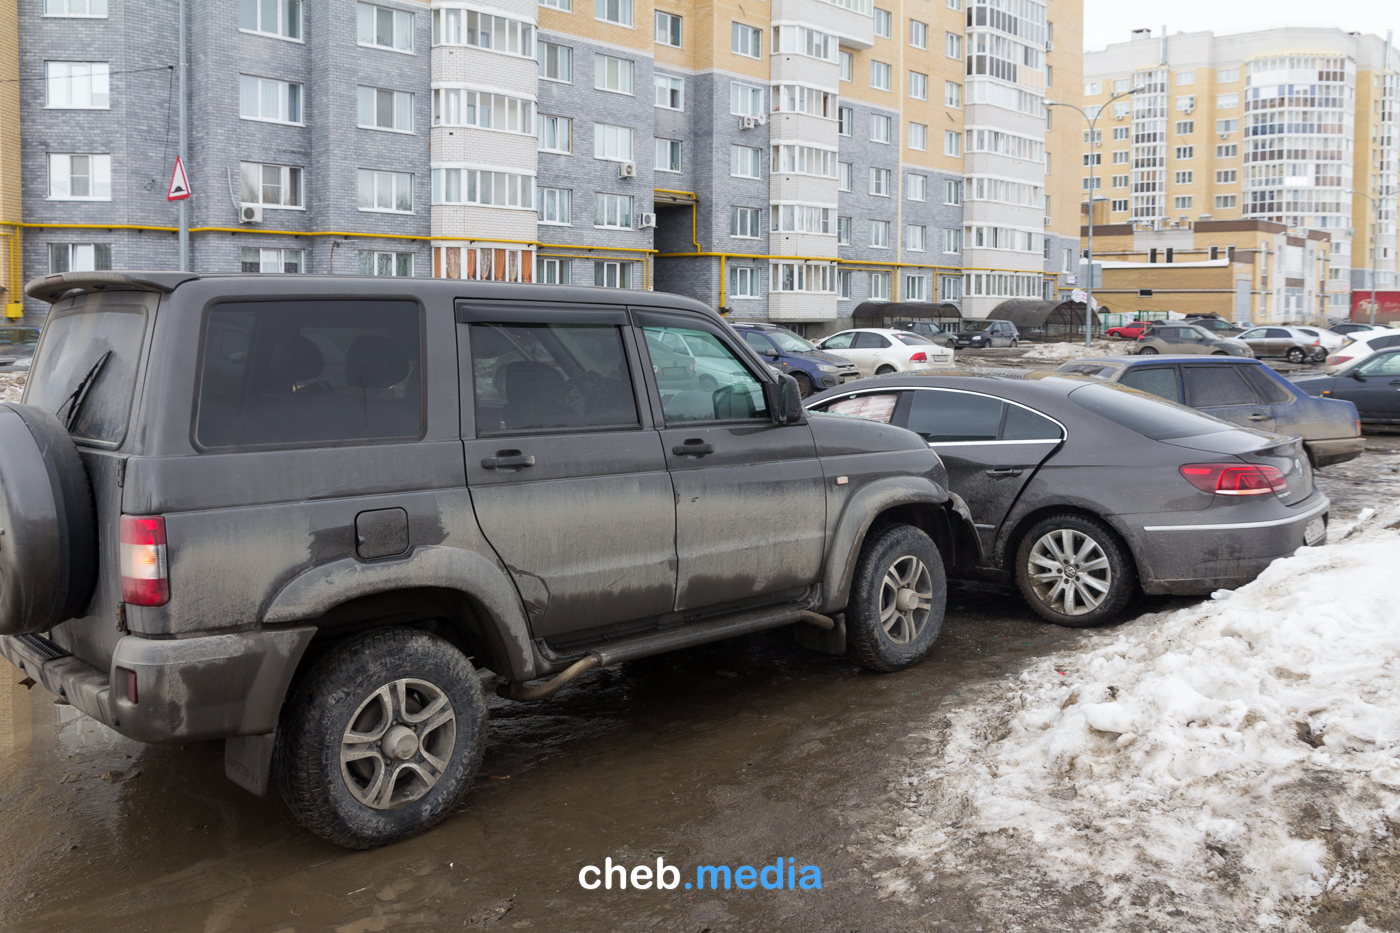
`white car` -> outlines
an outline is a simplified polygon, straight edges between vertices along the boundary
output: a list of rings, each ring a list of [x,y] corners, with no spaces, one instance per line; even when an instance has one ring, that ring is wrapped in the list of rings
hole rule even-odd
[[[1313,337],[1319,340],[1322,348],[1329,354],[1333,353],[1342,347],[1346,340],[1344,336],[1325,328],[1314,326],[1299,326],[1292,329]]]
[[[1343,346],[1327,357],[1325,368],[1327,374],[1331,375],[1378,351],[1393,347],[1400,347],[1400,331],[1380,328],[1373,330],[1355,331]]]
[[[953,349],[941,346],[919,335],[897,330],[866,328],[845,331],[832,335],[818,344],[818,348],[853,361],[862,376],[951,367],[955,358]]]

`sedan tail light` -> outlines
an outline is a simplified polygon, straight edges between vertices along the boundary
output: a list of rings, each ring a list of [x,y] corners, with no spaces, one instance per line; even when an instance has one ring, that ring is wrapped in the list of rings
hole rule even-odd
[[[913,354],[910,358],[910,362],[927,362],[927,354],[922,351]]]
[[[1266,465],[1231,463],[1200,463],[1180,466],[1179,470],[1183,477],[1195,487],[1211,494],[1234,496],[1265,495],[1286,489],[1287,480],[1279,469]]]
[[[1327,358],[1326,365],[1339,365],[1350,361],[1352,358],[1348,356],[1341,356],[1335,355]]]
[[[163,517],[139,517],[123,515],[120,520],[119,531],[120,546],[119,551],[123,602],[143,606],[160,606],[169,601],[169,588],[165,525]]]

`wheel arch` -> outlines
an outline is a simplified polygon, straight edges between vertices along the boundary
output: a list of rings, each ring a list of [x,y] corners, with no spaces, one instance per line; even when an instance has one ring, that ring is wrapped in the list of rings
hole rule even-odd
[[[1131,538],[1118,523],[1108,516],[1084,504],[1078,503],[1053,503],[1039,506],[1018,517],[1013,525],[1000,539],[994,551],[993,560],[995,566],[1014,575],[1016,569],[1009,566],[1030,528],[1043,519],[1056,514],[1076,514],[1102,524],[1111,532],[1122,546],[1132,564],[1137,578],[1142,580],[1138,557]]]

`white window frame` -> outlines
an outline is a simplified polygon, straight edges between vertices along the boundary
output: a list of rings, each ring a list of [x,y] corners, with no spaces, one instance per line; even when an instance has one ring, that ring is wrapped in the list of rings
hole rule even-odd
[[[459,165],[436,165],[431,167],[431,203],[445,205],[479,205],[498,209],[536,212],[537,204],[534,192],[535,176],[505,169],[472,167]],[[495,200],[496,176],[502,176],[500,187],[504,189],[504,201]],[[473,186],[477,192],[476,200],[470,199]],[[489,199],[483,198],[483,192],[492,191]],[[448,196],[455,190],[457,197],[454,201]]]
[[[305,211],[305,173],[302,167],[265,163],[241,162],[239,168],[239,193],[240,203],[262,205],[265,209]],[[268,168],[278,171],[278,188],[281,193],[281,200],[276,202],[263,199]],[[251,170],[256,172],[256,181],[252,186],[257,196],[252,200],[246,197],[249,183],[248,174]],[[295,200],[288,200],[291,194],[295,194]]]
[[[927,252],[927,225],[915,224],[905,224],[905,249],[912,252]]]
[[[839,72],[839,80],[846,82],[853,82],[853,53],[843,50],[838,50]]]
[[[890,168],[871,167],[869,181],[869,195],[877,197],[890,197]]]
[[[496,54],[532,59],[536,59],[534,22],[501,14],[457,7],[445,7],[432,10],[432,28],[431,45],[436,46],[472,47]],[[496,20],[502,21],[505,34],[505,47],[495,45]],[[490,28],[483,28],[483,21],[490,19]],[[516,48],[511,48],[512,40]]]
[[[763,233],[761,209],[737,206],[731,206],[730,238],[743,239],[760,239]]]
[[[239,0],[238,19],[238,28],[240,32],[279,39],[299,43],[303,42],[304,14],[301,0],[276,0],[277,12],[277,28],[273,30],[265,29],[262,21],[263,3],[258,0]],[[295,8],[295,35],[282,31],[291,22],[288,12],[289,7]],[[245,17],[250,11],[253,15],[254,28],[245,25]]]
[[[414,177],[413,173],[398,172],[363,168],[358,170],[358,195],[362,199],[365,192],[366,179],[369,180],[372,206],[366,208],[362,203],[357,207],[360,212],[381,213],[391,213],[405,215],[414,213],[413,205],[414,199],[413,185]],[[377,203],[381,189],[381,179],[387,175],[390,187],[390,201],[396,205],[399,199],[399,194],[403,191],[407,191],[409,206],[406,210],[396,207],[380,207]]]
[[[571,189],[535,187],[537,222],[542,225],[559,226],[572,226],[571,209]]]
[[[46,61],[45,65],[46,83],[46,109],[67,110],[109,110],[111,97],[110,86],[110,64],[104,62]],[[74,91],[84,80],[86,84],[85,94],[75,96]],[[82,104],[72,103],[76,99],[84,99],[89,102]]]
[[[654,141],[655,161],[654,170],[658,172],[673,173],[680,173],[682,169],[682,141],[656,137]]]
[[[1110,213],[1116,213],[1127,212],[1129,209],[1129,199],[1110,199]]]
[[[48,274],[58,274],[69,272],[108,271],[112,270],[111,243],[51,243],[49,245]],[[57,249],[63,252],[63,268],[56,268],[53,260]],[[99,255],[103,259],[99,263]]]
[[[911,121],[908,125],[907,136],[907,144],[910,149],[921,151],[927,151],[927,138],[928,128],[926,124]]]
[[[945,106],[957,109],[961,109],[963,105],[963,85],[959,83],[945,80]]]
[[[890,115],[872,112],[870,116],[870,141],[875,143],[888,144],[892,143],[894,121]]]
[[[627,289],[631,289],[632,271],[633,263],[625,260],[595,260],[593,264],[594,270],[594,286]]]
[[[767,111],[763,87],[758,87],[741,82],[731,81],[730,86],[730,97],[731,115],[755,117],[766,117]]]
[[[838,190],[844,192],[852,191],[853,162],[838,162]]]
[[[950,32],[945,32],[945,57],[952,59],[961,61],[963,58],[963,35]]]
[[[942,245],[942,253],[950,255],[955,255],[960,254],[961,250],[962,230],[955,228],[943,228]]]
[[[48,184],[48,200],[79,201],[111,201],[111,155],[91,153],[49,153],[47,158]],[[72,195],[74,177],[86,177],[88,181],[88,195]],[[72,162],[74,158],[87,158],[88,176],[74,176]],[[65,179],[61,187],[55,183],[60,177]]]
[[[928,301],[927,286],[928,278],[925,274],[907,273],[903,277],[903,289],[901,295],[901,301],[911,301],[924,302]]]
[[[594,122],[594,160],[624,163],[635,162],[635,132],[632,128]]]
[[[869,220],[868,245],[870,249],[890,249],[890,220]]]
[[[892,12],[876,7],[873,10],[874,36],[888,39],[892,37]]]
[[[568,155],[572,154],[572,118],[560,116],[540,114],[536,112],[536,134],[538,141],[538,151],[551,153]],[[561,127],[563,137],[565,141],[563,148],[558,148]],[[546,142],[552,136],[555,141],[554,146],[548,146]]]
[[[433,125],[469,127],[492,132],[531,136],[538,132],[534,100],[462,86],[432,88]],[[497,123],[497,103],[502,103],[503,122]],[[510,124],[514,115],[514,127]]]
[[[305,125],[305,97],[304,86],[299,83],[251,75],[239,74],[239,116],[244,120],[299,126]],[[266,85],[274,85],[279,116],[271,117],[261,115]],[[249,99],[250,87],[258,115],[254,116],[247,115],[244,111],[245,104]],[[291,119],[292,97],[296,98],[297,119]],[[293,95],[292,88],[297,89]]]
[[[595,77],[594,88],[606,92],[634,96],[635,61],[595,52]],[[608,86],[613,76],[608,72],[615,65],[616,86]]]
[[[414,93],[360,85],[357,89],[357,126],[361,128],[410,135],[414,134]],[[379,114],[380,95],[390,95],[390,109],[392,125],[383,127],[375,122],[367,123],[363,121],[368,96],[371,120],[377,121]],[[399,126],[400,119],[407,115],[407,128]]]
[[[760,297],[759,288],[759,276],[756,268],[749,266],[732,266],[730,270],[730,297],[737,299],[756,299]]]
[[[95,19],[108,18],[108,0],[45,0],[43,16],[50,18],[72,18]],[[83,6],[88,12],[72,12],[79,4]],[[100,8],[100,12],[93,12],[94,7]]]
[[[909,84],[909,96],[913,99],[926,101],[928,98],[928,75],[920,72],[912,71],[908,72]]]
[[[540,40],[536,45],[537,49],[538,76],[540,80],[550,81],[567,84],[573,84],[573,47]],[[554,63],[557,70],[567,70],[567,77],[551,76],[547,75],[549,54],[552,49],[554,53]]]
[[[1174,196],[1174,210],[1193,210],[1193,196],[1188,195],[1186,196]]]
[[[572,0],[539,0],[539,5],[543,7],[566,13],[573,13],[573,7]]]
[[[963,134],[957,131],[945,130],[945,136],[944,155],[952,157],[961,157],[963,150]]]
[[[655,107],[659,109],[666,109],[681,112],[685,111],[685,78],[655,73],[654,77],[655,99]]]
[[[245,261],[244,257],[246,253],[256,251],[259,255],[259,274],[301,274],[305,272],[305,250],[298,248],[271,248],[243,247],[240,252],[240,269]],[[295,255],[297,269],[293,272],[287,272],[286,267],[288,257]],[[263,267],[270,259],[274,266],[271,270]]]
[[[358,46],[396,52],[410,55],[414,54],[415,13],[405,10],[358,2],[356,13],[356,40]],[[391,35],[389,45],[378,42],[380,18],[383,13],[389,14]]]
[[[548,258],[536,255],[535,284],[566,285],[572,284],[572,261],[567,258],[552,257]]]
[[[359,250],[357,256],[358,274],[374,277],[413,277],[415,273],[415,252],[409,251]],[[387,257],[390,271],[382,274],[379,270]],[[401,264],[406,258],[408,266],[407,274],[400,271]],[[371,270],[366,272],[364,268],[367,258]]]
[[[844,107],[838,106],[837,113],[838,131],[838,135],[850,137],[853,135],[854,109],[849,107]]]
[[[739,178],[758,179],[762,178],[762,169],[763,153],[762,149],[731,144],[730,176]],[[752,174],[746,171],[751,168]]]
[[[678,14],[660,10],[654,10],[654,43],[675,48],[681,48],[683,39],[683,17]]]
[[[614,24],[629,28],[633,28],[633,5],[632,0],[595,0],[595,20]]]
[[[1237,209],[1237,195],[1219,195],[1215,196],[1215,209]]]
[[[928,176],[917,173],[908,173],[906,177],[906,199],[917,202],[927,202],[927,190]]]
[[[943,203],[946,205],[962,205],[964,201],[964,185],[962,179],[945,179],[944,192],[944,199]]]
[[[838,246],[851,246],[852,217],[848,216],[838,216],[836,225],[837,239]]]
[[[920,21],[911,19],[909,22],[909,46],[923,50],[927,50],[928,46],[928,35],[929,29],[928,24]]]
[[[731,21],[731,53],[741,56],[761,60],[762,56],[762,50],[761,41],[763,32],[761,28],[738,22]]]
[[[870,300],[889,300],[891,296],[891,272],[870,272],[869,296]]]
[[[600,229],[634,229],[632,212],[633,196],[601,192],[595,192],[594,227]],[[617,223],[605,222],[614,215]],[[599,215],[604,217],[604,223],[598,223]]]
[[[870,85],[872,89],[890,91],[892,68],[890,64],[878,61],[871,60],[871,72]]]

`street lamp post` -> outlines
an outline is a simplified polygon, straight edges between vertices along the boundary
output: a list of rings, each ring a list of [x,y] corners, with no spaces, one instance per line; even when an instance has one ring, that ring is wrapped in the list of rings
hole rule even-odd
[[[1396,196],[1392,193],[1379,195],[1378,199],[1364,192],[1348,189],[1347,194],[1364,196],[1370,202],[1375,219],[1374,227],[1376,232],[1371,237],[1372,244],[1371,249],[1372,256],[1371,267],[1371,299],[1370,322],[1374,326],[1377,306],[1376,293],[1377,261],[1379,250],[1376,242],[1381,224],[1380,207],[1386,198]]]
[[[1094,179],[1094,158],[1089,160],[1089,181],[1088,244],[1087,248],[1088,268],[1087,282],[1085,283],[1086,303],[1085,321],[1086,325],[1085,344],[1086,348],[1091,346],[1093,311],[1093,301],[1092,297],[1093,281]],[[1080,113],[1089,124],[1089,142],[1092,156],[1097,145],[1094,133],[1097,120],[1106,108],[1116,100],[1135,93],[1140,89],[1135,87],[1126,91],[1115,94],[1106,102],[1092,118],[1081,108],[1076,105],[1045,100],[1046,107],[1067,107]]]

